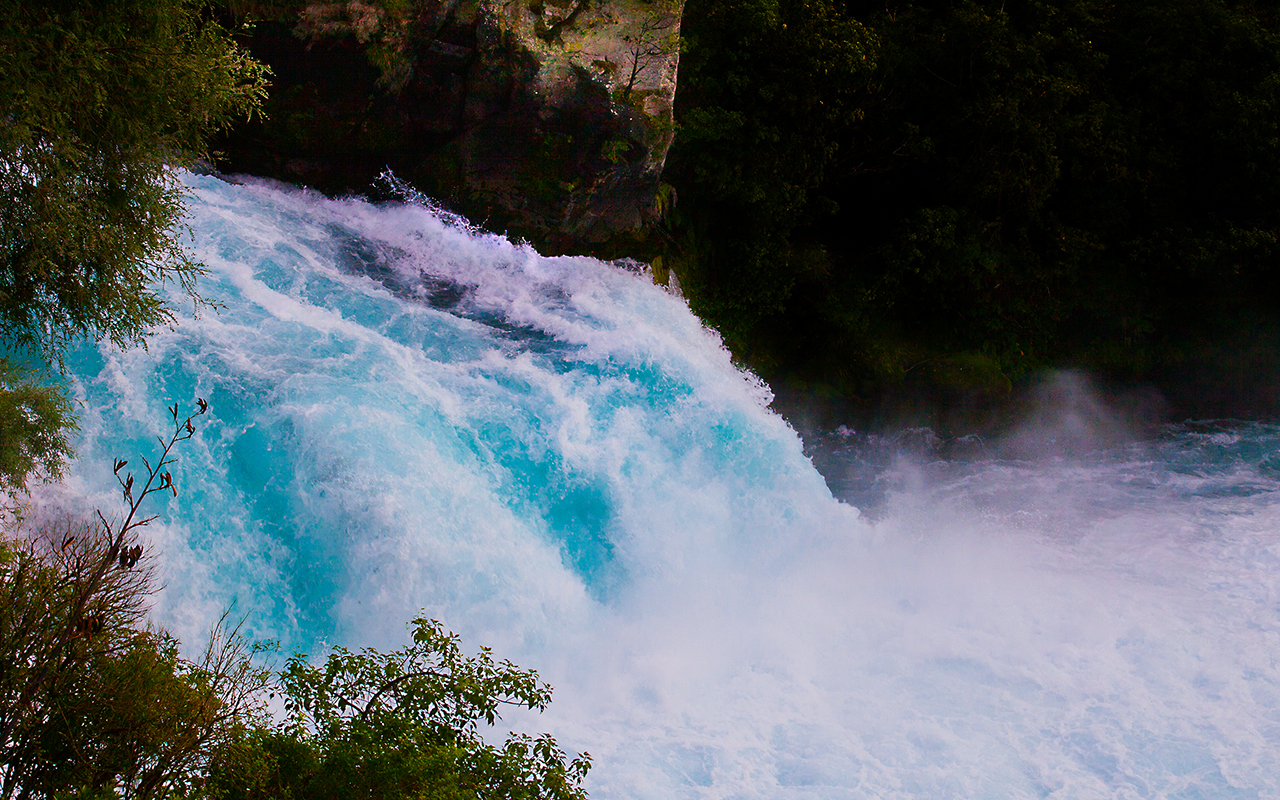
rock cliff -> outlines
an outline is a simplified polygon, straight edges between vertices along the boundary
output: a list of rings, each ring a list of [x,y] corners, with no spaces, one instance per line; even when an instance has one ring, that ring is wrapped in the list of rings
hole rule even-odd
[[[237,22],[248,25],[247,46],[276,72],[266,117],[221,142],[226,169],[267,175],[333,192],[365,192],[384,167],[478,223],[528,238],[550,252],[622,250],[656,218],[662,199],[660,176],[673,135],[672,110],[679,54],[680,0],[388,0],[298,4],[283,8],[266,0],[253,0]]]

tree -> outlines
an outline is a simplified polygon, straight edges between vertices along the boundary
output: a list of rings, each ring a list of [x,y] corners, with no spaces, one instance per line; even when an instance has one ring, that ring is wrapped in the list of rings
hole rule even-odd
[[[17,368],[0,357],[0,492],[16,493],[25,489],[30,475],[40,472],[56,477],[63,462],[72,453],[67,434],[75,425],[70,403],[62,392],[41,382],[38,373]],[[6,521],[0,516],[0,528]],[[6,511],[0,507],[0,515]]]
[[[1027,0],[927,0],[890,4],[869,0],[827,4],[771,0],[689,1],[683,28],[688,45],[676,105],[679,132],[666,177],[679,194],[664,260],[674,265],[693,308],[722,330],[731,349],[776,385],[795,379],[877,407],[888,393],[913,402],[926,393],[946,402],[977,392],[1000,393],[1029,371],[1056,366],[1090,367],[1124,379],[1178,378],[1180,360],[1201,357],[1206,373],[1230,361],[1242,372],[1262,372],[1280,345],[1280,287],[1274,267],[1280,246],[1280,17],[1270,5],[1228,0]],[[864,43],[872,72],[820,54],[842,43]],[[806,17],[831,21],[807,28]]]
[[[812,202],[811,191],[822,184],[835,162],[838,140],[862,115],[858,101],[870,79],[879,48],[876,37],[832,0],[687,0],[681,30],[688,47],[680,67],[680,86],[676,99],[677,136],[665,174],[678,193],[666,263],[674,267],[695,311],[720,329],[739,357],[761,356],[761,321],[786,308],[796,287],[811,272],[822,269],[823,252],[792,239],[792,232],[809,218],[831,213],[827,205]]]
[[[139,343],[151,328],[173,321],[172,310],[157,292],[160,286],[174,281],[198,301],[194,283],[201,269],[182,246],[183,191],[176,170],[205,155],[206,137],[256,109],[265,94],[266,69],[237,48],[226,31],[203,16],[194,0],[52,0],[40,3],[0,0],[0,269],[0,350],[32,352],[56,364],[76,337],[106,338],[122,346]],[[27,461],[33,465],[66,455],[56,430],[69,416],[45,413],[37,434],[29,437]],[[10,486],[26,479],[6,474]]]
[[[412,644],[386,654],[368,648],[355,653],[338,646],[321,667],[300,656],[289,659],[278,685],[290,718],[283,725],[249,731],[236,747],[228,748],[213,767],[212,787],[229,800],[265,800],[269,798],[397,798],[548,800],[586,800],[581,783],[591,763],[587,753],[569,759],[550,735],[512,734],[500,748],[484,741],[479,724],[495,725],[501,704],[543,710],[550,703],[551,689],[532,671],[522,670],[507,661],[496,662],[487,647],[475,656],[464,656],[457,636],[447,632],[437,620],[414,619]]]
[[[681,8],[678,4],[659,2],[648,7],[633,30],[623,35],[622,39],[626,44],[626,62],[623,66],[626,72],[626,78],[620,89],[622,102],[630,102],[637,83],[645,72],[655,66],[665,66],[679,50],[680,46],[679,28]]]
[[[171,312],[152,287],[173,280],[190,290],[199,269],[181,245],[182,189],[173,168],[188,166],[204,154],[206,136],[256,108],[265,93],[265,68],[240,51],[221,27],[200,18],[197,7],[187,0],[106,0],[90,3],[67,0],[35,4],[3,0],[0,8],[0,180],[7,201],[0,209],[0,331],[9,344],[25,344],[56,358],[76,336],[106,337],[120,345],[137,344],[151,327],[172,320]]]
[[[176,405],[170,409],[174,428],[154,465],[143,458],[146,473],[138,484],[123,460],[114,464],[127,510],[122,520],[114,524],[101,514],[93,521],[47,526],[35,536],[0,540],[0,798],[55,798],[69,795],[152,799],[201,789],[209,758],[238,730],[259,720],[260,697],[269,673],[253,663],[259,648],[247,643],[224,614],[199,661],[183,659],[173,636],[142,625],[154,575],[137,531],[154,518],[141,515],[141,506],[150,495],[177,493],[170,471],[172,447],[194,435],[193,419],[208,407],[199,400],[199,414],[182,418]]]

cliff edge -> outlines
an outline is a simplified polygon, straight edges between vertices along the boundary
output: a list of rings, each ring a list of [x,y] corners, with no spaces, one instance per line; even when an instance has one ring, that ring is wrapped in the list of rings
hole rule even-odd
[[[530,239],[546,252],[620,252],[656,219],[664,198],[660,177],[674,133],[673,107],[680,47],[681,0],[383,0],[283,5],[266,0],[250,0],[236,15],[243,42],[254,56],[270,64],[276,76],[265,116],[218,142],[223,170],[246,172],[309,185],[331,193],[368,192],[377,175],[388,168],[423,192],[486,227]]]

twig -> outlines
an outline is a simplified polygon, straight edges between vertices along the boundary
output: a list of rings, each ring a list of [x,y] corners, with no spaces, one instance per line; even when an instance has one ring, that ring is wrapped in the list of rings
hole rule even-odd
[[[174,424],[174,430],[167,442],[160,436],[161,458],[154,466],[142,459],[147,468],[147,479],[136,499],[132,494],[135,481],[131,472],[120,478],[120,472],[129,462],[115,459],[114,470],[128,508],[128,513],[118,530],[114,530],[99,509],[96,513],[110,541],[107,551],[77,595],[67,626],[52,647],[43,669],[27,683],[20,694],[14,714],[0,727],[0,756],[5,752],[20,720],[28,713],[38,693],[50,678],[66,647],[80,637],[91,638],[95,632],[92,625],[86,626],[85,612],[90,600],[98,591],[109,570],[118,563],[123,567],[120,557],[128,535],[137,528],[149,524],[156,516],[138,518],[138,511],[145,498],[154,492],[170,490],[176,498],[177,492],[171,473],[163,469],[176,460],[170,454],[177,443],[191,438],[196,432],[191,420],[207,412],[208,404],[203,398],[197,398],[198,411],[179,422],[178,403],[169,408]]]

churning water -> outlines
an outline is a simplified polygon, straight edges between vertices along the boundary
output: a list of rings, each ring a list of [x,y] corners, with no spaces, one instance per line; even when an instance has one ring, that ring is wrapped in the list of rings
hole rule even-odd
[[[156,616],[192,643],[233,598],[255,634],[315,653],[327,643],[397,647],[420,608],[463,635],[539,672],[557,688],[549,713],[505,721],[594,754],[590,786],[594,798],[1280,798],[1280,426],[1203,424],[1175,427],[1144,441],[1079,447],[1104,414],[1081,398],[1004,445],[941,448],[922,431],[881,439],[839,431],[805,445],[767,406],[769,389],[734,367],[715,335],[645,275],[585,258],[548,258],[409,204],[380,206],[192,177],[195,251],[210,268],[201,290],[224,307],[157,334],[148,351],[83,348],[71,362],[84,404],[80,461],[67,485],[42,500],[115,507],[110,458],[151,453],[169,404],[206,396],[213,409],[180,453],[179,494],[152,529],[166,584]]]

